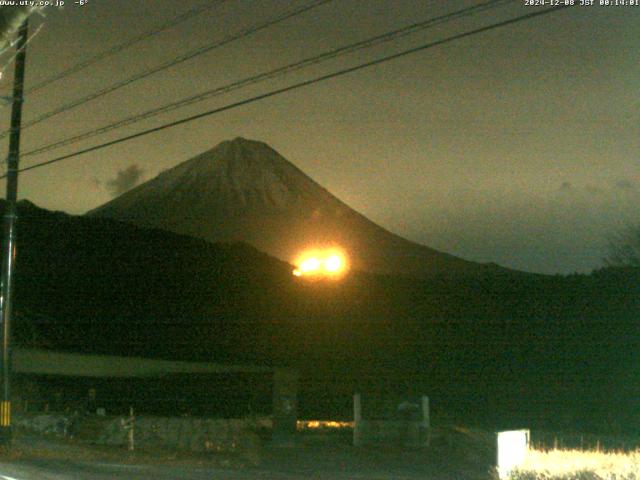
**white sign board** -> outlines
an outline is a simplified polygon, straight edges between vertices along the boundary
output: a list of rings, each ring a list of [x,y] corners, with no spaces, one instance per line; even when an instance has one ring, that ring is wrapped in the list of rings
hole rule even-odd
[[[505,431],[497,433],[497,468],[500,479],[507,479],[512,470],[523,464],[529,449],[530,435],[530,430],[515,430],[513,431]]]

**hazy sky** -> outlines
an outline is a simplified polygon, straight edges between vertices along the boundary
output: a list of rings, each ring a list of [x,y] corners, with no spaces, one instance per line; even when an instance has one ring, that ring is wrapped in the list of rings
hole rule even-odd
[[[575,7],[464,39],[77,158],[25,173],[20,177],[20,196],[48,209],[80,214],[109,200],[114,195],[228,139],[239,136],[264,141],[353,208],[392,231],[420,243],[473,260],[492,261],[515,268],[545,273],[587,272],[600,266],[609,236],[630,223],[640,222],[637,205],[640,200],[640,7]],[[23,131],[23,152],[68,136],[367,37],[480,2],[470,1],[336,0],[323,6],[143,80]],[[165,0],[91,0],[81,8],[69,0],[63,10],[48,9],[46,18],[33,17],[31,31],[43,25],[29,45],[26,87],[205,2]],[[117,81],[146,70],[187,51],[307,2],[284,0],[228,0],[193,19],[27,97],[24,109],[25,121]],[[228,94],[47,154],[23,158],[24,166],[335,70],[538,9],[519,2],[415,34],[398,41],[321,64],[285,77]],[[2,96],[11,92],[12,67],[10,63],[0,84]],[[3,128],[8,128],[10,108],[1,109]]]

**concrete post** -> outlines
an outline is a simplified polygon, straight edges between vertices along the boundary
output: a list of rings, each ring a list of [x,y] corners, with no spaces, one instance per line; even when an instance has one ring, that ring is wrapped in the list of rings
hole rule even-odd
[[[284,368],[276,368],[274,372],[273,383],[273,443],[281,445],[289,445],[293,444],[297,430],[298,402],[298,385],[299,375],[297,371]]]
[[[428,396],[422,396],[421,407],[422,405],[422,429],[423,435],[421,439],[421,444],[428,447],[430,444],[431,435],[430,412],[430,405]]]
[[[129,418],[130,426],[128,434],[128,450],[130,451],[134,451],[135,447],[134,439],[135,437],[134,428],[135,430],[135,419],[133,407],[130,407]]]
[[[361,446],[362,442],[361,434],[362,418],[362,414],[361,393],[355,393],[353,397],[354,413],[353,443],[354,446]]]
[[[423,424],[426,428],[430,428],[430,410],[429,397],[427,396],[422,396],[422,403],[421,401],[422,409],[422,418]]]
[[[0,442],[3,448],[9,449],[12,443],[11,400],[11,379],[12,375],[11,360],[11,325],[13,321],[13,305],[15,276],[16,248],[17,235],[16,231],[17,209],[18,179],[20,152],[20,138],[25,70],[26,52],[26,46],[28,42],[28,22],[26,17],[19,30],[19,39],[16,47],[15,68],[10,129],[9,150],[6,162],[6,198],[4,216],[4,225],[2,267],[0,287],[0,323],[2,336],[1,340],[0,371],[2,375],[2,400],[0,404]]]

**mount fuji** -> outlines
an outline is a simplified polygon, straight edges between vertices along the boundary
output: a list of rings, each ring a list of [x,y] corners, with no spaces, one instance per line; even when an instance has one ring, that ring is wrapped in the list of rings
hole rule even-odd
[[[277,258],[293,263],[303,250],[311,248],[338,247],[344,251],[352,268],[372,273],[399,274],[415,277],[442,275],[466,276],[489,272],[509,271],[494,264],[481,264],[468,261],[407,240],[384,229],[349,207],[266,144],[261,142],[238,138],[220,143],[214,148],[161,173],[157,176],[86,214],[90,216],[111,218],[144,227],[157,228],[214,242],[245,242]]]

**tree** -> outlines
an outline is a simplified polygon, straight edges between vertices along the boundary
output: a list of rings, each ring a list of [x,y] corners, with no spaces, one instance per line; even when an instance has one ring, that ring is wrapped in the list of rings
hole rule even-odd
[[[609,242],[609,254],[605,259],[606,265],[611,266],[640,267],[640,223],[639,225],[628,227],[611,238]]]

